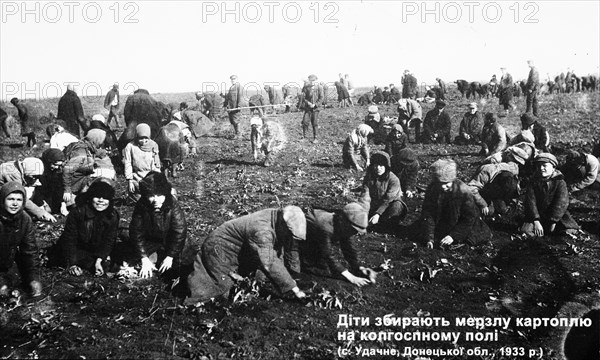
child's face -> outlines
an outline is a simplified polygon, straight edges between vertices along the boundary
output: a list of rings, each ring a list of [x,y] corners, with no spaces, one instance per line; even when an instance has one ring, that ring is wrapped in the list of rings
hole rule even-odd
[[[138,143],[140,146],[144,146],[145,145],[149,142],[149,138],[147,137],[139,137],[138,139]]]
[[[6,197],[4,202],[4,206],[7,212],[11,215],[15,215],[23,206],[23,194],[18,192],[15,192],[10,194]]]
[[[101,212],[107,209],[110,203],[111,202],[107,199],[102,198],[104,197],[93,197],[92,200],[92,205],[96,211]]]
[[[440,183],[441,188],[443,192],[447,192],[451,191],[453,182],[443,182],[445,183]]]
[[[543,163],[539,163],[538,165],[540,173],[542,177],[542,178],[546,178],[550,177],[553,173],[555,168],[551,163],[545,162]]]
[[[50,170],[52,171],[56,171],[63,167],[63,163],[64,165],[63,161],[57,161],[50,164]]]
[[[148,197],[149,202],[152,204],[155,210],[160,210],[162,207],[166,199],[166,196],[164,195],[152,195]]]

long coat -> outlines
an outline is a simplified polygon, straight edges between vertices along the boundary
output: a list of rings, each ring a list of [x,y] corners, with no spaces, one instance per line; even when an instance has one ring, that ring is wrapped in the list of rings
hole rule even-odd
[[[443,192],[439,183],[433,182],[428,186],[422,208],[421,214],[424,227],[423,229],[425,241],[430,242],[438,241],[450,234],[455,242],[467,242],[471,244],[477,244],[488,240],[491,235],[491,231],[479,217],[479,211],[475,204],[473,196],[469,187],[460,180],[455,180],[449,193]]]
[[[402,97],[405,98],[416,98],[417,94],[417,89],[418,85],[417,80],[412,74],[406,74],[403,78],[402,84],[403,86],[402,93]]]
[[[104,260],[109,256],[115,244],[117,239],[119,220],[119,213],[111,207],[100,214],[92,208],[90,204],[81,204],[69,213],[65,225],[64,231],[59,241],[60,246],[63,251],[63,259],[67,267],[77,264],[79,250],[83,250],[91,255],[95,258],[100,258]]]
[[[85,131],[85,127],[84,112],[81,101],[77,94],[71,90],[67,90],[66,92],[59,101],[58,106],[57,118],[65,121],[66,126],[66,130],[75,135],[80,136],[80,124]]]
[[[194,261],[194,270],[188,278],[188,284],[191,291],[191,297],[185,300],[187,305],[205,301],[227,293],[233,285],[232,274],[237,273],[240,265],[248,265],[265,273],[283,293],[296,287],[296,283],[285,267],[283,259],[284,247],[291,243],[292,239],[282,235],[277,229],[285,225],[281,211],[277,209],[265,209],[224,223],[212,232],[204,242]]]

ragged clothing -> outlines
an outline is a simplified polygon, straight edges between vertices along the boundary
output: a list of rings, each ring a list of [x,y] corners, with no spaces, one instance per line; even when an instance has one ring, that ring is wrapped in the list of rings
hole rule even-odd
[[[231,275],[237,273],[241,265],[248,265],[254,270],[261,270],[284,293],[296,287],[296,283],[289,273],[284,264],[284,248],[294,243],[291,234],[285,227],[282,210],[276,209],[265,209],[224,223],[212,232],[204,242],[194,261],[194,270],[187,280],[192,296],[186,299],[186,304],[193,304],[226,294],[234,284]]]

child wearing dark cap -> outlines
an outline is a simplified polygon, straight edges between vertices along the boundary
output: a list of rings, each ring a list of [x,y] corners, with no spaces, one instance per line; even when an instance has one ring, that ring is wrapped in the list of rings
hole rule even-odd
[[[83,269],[92,271],[98,276],[102,276],[105,272],[106,262],[113,249],[117,239],[119,221],[120,217],[113,205],[115,190],[110,180],[103,178],[98,178],[91,183],[88,190],[80,196],[79,202],[68,215],[63,233],[58,242],[56,250],[60,253],[63,264],[71,275],[78,276],[83,275]]]
[[[160,263],[159,272],[163,273],[178,263],[187,235],[187,227],[185,215],[172,193],[171,185],[163,174],[159,172],[151,171],[141,180],[139,185],[141,197],[134,209],[129,229],[130,239],[134,248],[136,259],[141,259],[142,267],[140,273],[141,278],[147,278],[152,276],[152,272],[156,268],[150,258],[155,252],[157,256],[156,264]]]
[[[41,157],[44,167],[44,171],[40,178],[41,186],[35,188],[33,195],[32,200],[37,206],[42,206],[48,211],[53,214],[61,214],[66,216],[68,212],[66,208],[66,204],[62,201],[64,190],[62,169],[63,169],[65,158],[64,153],[60,150],[55,148],[51,148],[44,151]]]
[[[474,245],[489,241],[492,232],[481,219],[471,191],[467,185],[457,178],[457,165],[453,160],[439,159],[431,165],[430,171],[433,180],[427,188],[421,211],[422,231],[428,247],[432,248],[436,245],[447,246],[457,243],[465,242]]]
[[[306,242],[298,242],[302,271],[325,276],[340,275],[356,286],[361,287],[375,281],[375,274],[373,270],[366,267],[361,263],[358,251],[355,244],[354,235],[360,233],[365,234],[368,223],[368,204],[350,203],[338,212],[331,212],[319,209],[311,209],[305,213],[307,226]],[[340,263],[333,254],[333,244],[337,244],[340,248],[347,265]],[[363,276],[370,276],[369,280]]]
[[[416,189],[418,174],[420,168],[420,164],[415,153],[411,149],[405,148],[391,157],[391,171],[397,176],[400,181],[402,189],[407,198],[412,198],[416,193]]]
[[[549,153],[541,153],[535,157],[534,162],[538,170],[533,181],[527,190],[525,201],[525,221],[520,230],[523,233],[528,237],[539,237],[551,234],[570,233],[579,229],[578,225],[567,210],[569,205],[569,196],[567,185],[561,172],[556,169],[558,163],[556,157]]]

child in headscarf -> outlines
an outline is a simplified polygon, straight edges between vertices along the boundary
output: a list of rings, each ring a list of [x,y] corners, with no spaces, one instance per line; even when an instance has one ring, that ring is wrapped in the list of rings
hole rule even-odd
[[[15,282],[13,274],[17,271],[16,260],[22,281],[29,286],[33,296],[41,296],[42,286],[39,280],[39,256],[35,236],[33,222],[27,213],[23,211],[26,198],[25,188],[18,181],[9,181],[0,188],[0,295],[8,295]]]
[[[155,266],[149,257],[155,253],[157,257],[156,264],[160,263],[159,272],[163,273],[171,269],[174,264],[178,265],[183,247],[187,236],[187,227],[185,215],[172,193],[172,186],[161,172],[149,172],[139,183],[141,197],[134,209],[129,229],[129,234],[135,253],[136,260],[141,259],[142,267],[140,273],[141,278],[151,277]]]
[[[63,233],[58,242],[58,248],[62,254],[62,260],[71,275],[79,276],[83,273],[83,269],[91,270],[98,276],[102,276],[105,272],[106,262],[116,242],[119,222],[119,213],[113,208],[113,200],[115,191],[109,179],[97,178],[83,195],[85,199],[72,210],[68,215]]]
[[[129,143],[127,145],[123,151],[123,160],[125,171],[125,177],[128,182],[129,199],[136,203],[140,199],[139,190],[139,183],[149,172],[153,171],[160,172],[160,163],[158,143],[150,139],[151,130],[148,124],[139,124],[136,128],[136,138]]]

